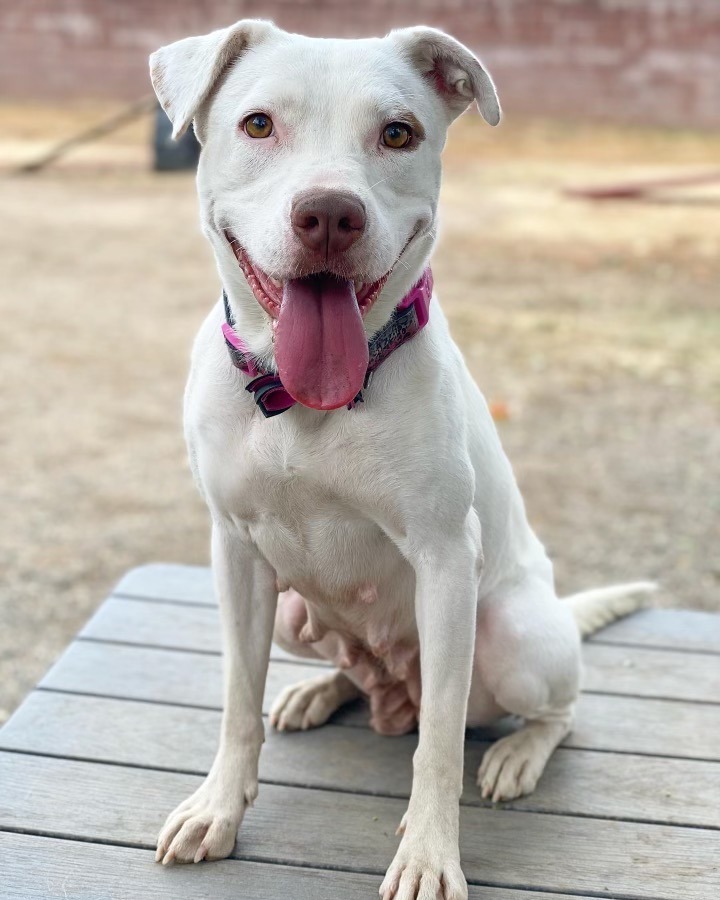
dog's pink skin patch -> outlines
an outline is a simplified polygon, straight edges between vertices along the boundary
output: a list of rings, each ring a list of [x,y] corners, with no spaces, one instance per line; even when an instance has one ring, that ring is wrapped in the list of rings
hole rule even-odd
[[[289,281],[285,284],[275,336],[275,354],[279,374],[285,388],[294,399],[305,406],[320,410],[338,409],[352,402],[362,387],[369,360],[368,343],[352,282],[329,275],[318,275]]]
[[[369,698],[371,714],[370,726],[377,732],[384,735],[400,735],[413,730],[418,722],[421,692],[419,646],[393,642],[391,632],[385,628],[373,629],[361,639],[335,629],[330,629],[319,619],[319,611],[305,600],[297,591],[291,589],[283,598],[279,608],[282,619],[282,632],[303,647],[310,641],[314,651],[343,670]],[[359,602],[368,603],[364,598],[365,589],[371,590],[377,600],[377,592],[374,586],[362,585],[356,595]],[[317,641],[309,640],[311,631],[320,635]]]
[[[308,613],[305,600],[298,592],[286,587],[285,590],[287,592],[283,598],[280,607],[285,633],[291,642],[300,642],[300,634],[307,622],[308,618]]]
[[[399,682],[390,685],[380,687],[370,693],[370,702],[371,714],[370,725],[379,734],[390,736],[398,736],[409,732],[417,726],[419,710],[409,697],[406,684]]]
[[[363,603],[371,604],[377,601],[378,597],[377,588],[373,585],[368,583],[360,587],[358,591],[358,600]]]

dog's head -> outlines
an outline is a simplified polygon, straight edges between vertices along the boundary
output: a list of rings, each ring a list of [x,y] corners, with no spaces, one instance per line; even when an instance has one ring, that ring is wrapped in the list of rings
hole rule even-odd
[[[395,30],[383,39],[343,40],[313,39],[285,32],[262,20],[243,20],[226,29],[169,44],[150,56],[152,82],[178,137],[193,120],[202,148],[198,172],[203,228],[214,249],[221,277],[245,340],[259,357],[275,356],[287,387],[306,405],[324,409],[340,407],[353,397],[367,365],[367,338],[387,320],[394,306],[421,275],[434,243],[441,153],[449,123],[475,100],[485,120],[496,125],[501,115],[493,82],[475,56],[459,42],[439,31],[423,27]]]

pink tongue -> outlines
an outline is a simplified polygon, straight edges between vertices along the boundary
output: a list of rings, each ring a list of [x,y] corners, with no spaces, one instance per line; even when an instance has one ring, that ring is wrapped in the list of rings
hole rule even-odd
[[[275,337],[275,355],[281,380],[288,393],[297,401],[308,407],[323,410],[340,408],[351,402],[362,387],[368,363],[368,345],[352,282],[327,275],[317,275],[286,282]]]

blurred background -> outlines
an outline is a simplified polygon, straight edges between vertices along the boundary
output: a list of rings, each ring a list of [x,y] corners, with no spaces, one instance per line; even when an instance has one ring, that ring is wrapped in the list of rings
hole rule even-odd
[[[452,128],[445,158],[441,237],[433,266],[441,300],[470,367],[489,400],[539,534],[554,556],[560,592],[627,579],[654,577],[663,584],[662,604],[720,610],[720,11],[717,0],[363,0],[232,2],[225,0],[0,0],[0,268],[0,565],[0,721],[8,715],[126,569],[153,560],[208,563],[208,521],[186,465],[181,426],[181,401],[192,336],[219,293],[218,277],[198,225],[192,172],[194,147],[184,147],[186,169],[155,171],[179,163],[159,130],[147,75],[147,54],[162,44],[252,15],[272,18],[287,29],[322,35],[382,34],[395,24],[434,24],[454,34],[482,56],[495,78],[506,115],[502,127],[490,130],[472,110]]]

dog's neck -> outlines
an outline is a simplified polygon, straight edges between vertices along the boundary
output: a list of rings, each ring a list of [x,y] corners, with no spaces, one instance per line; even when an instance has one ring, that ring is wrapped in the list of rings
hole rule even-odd
[[[369,360],[364,382],[363,389],[367,388],[374,372],[395,350],[424,328],[429,318],[429,309],[433,288],[432,271],[428,265],[419,280],[398,304],[389,320],[368,342]],[[235,321],[227,295],[223,290],[225,321],[221,327],[232,364],[252,379],[246,386],[246,390],[254,395],[256,403],[265,417],[273,417],[292,407],[296,402],[284,387],[277,373],[252,354],[249,346],[235,330]],[[363,400],[362,389],[347,408],[351,409]]]

